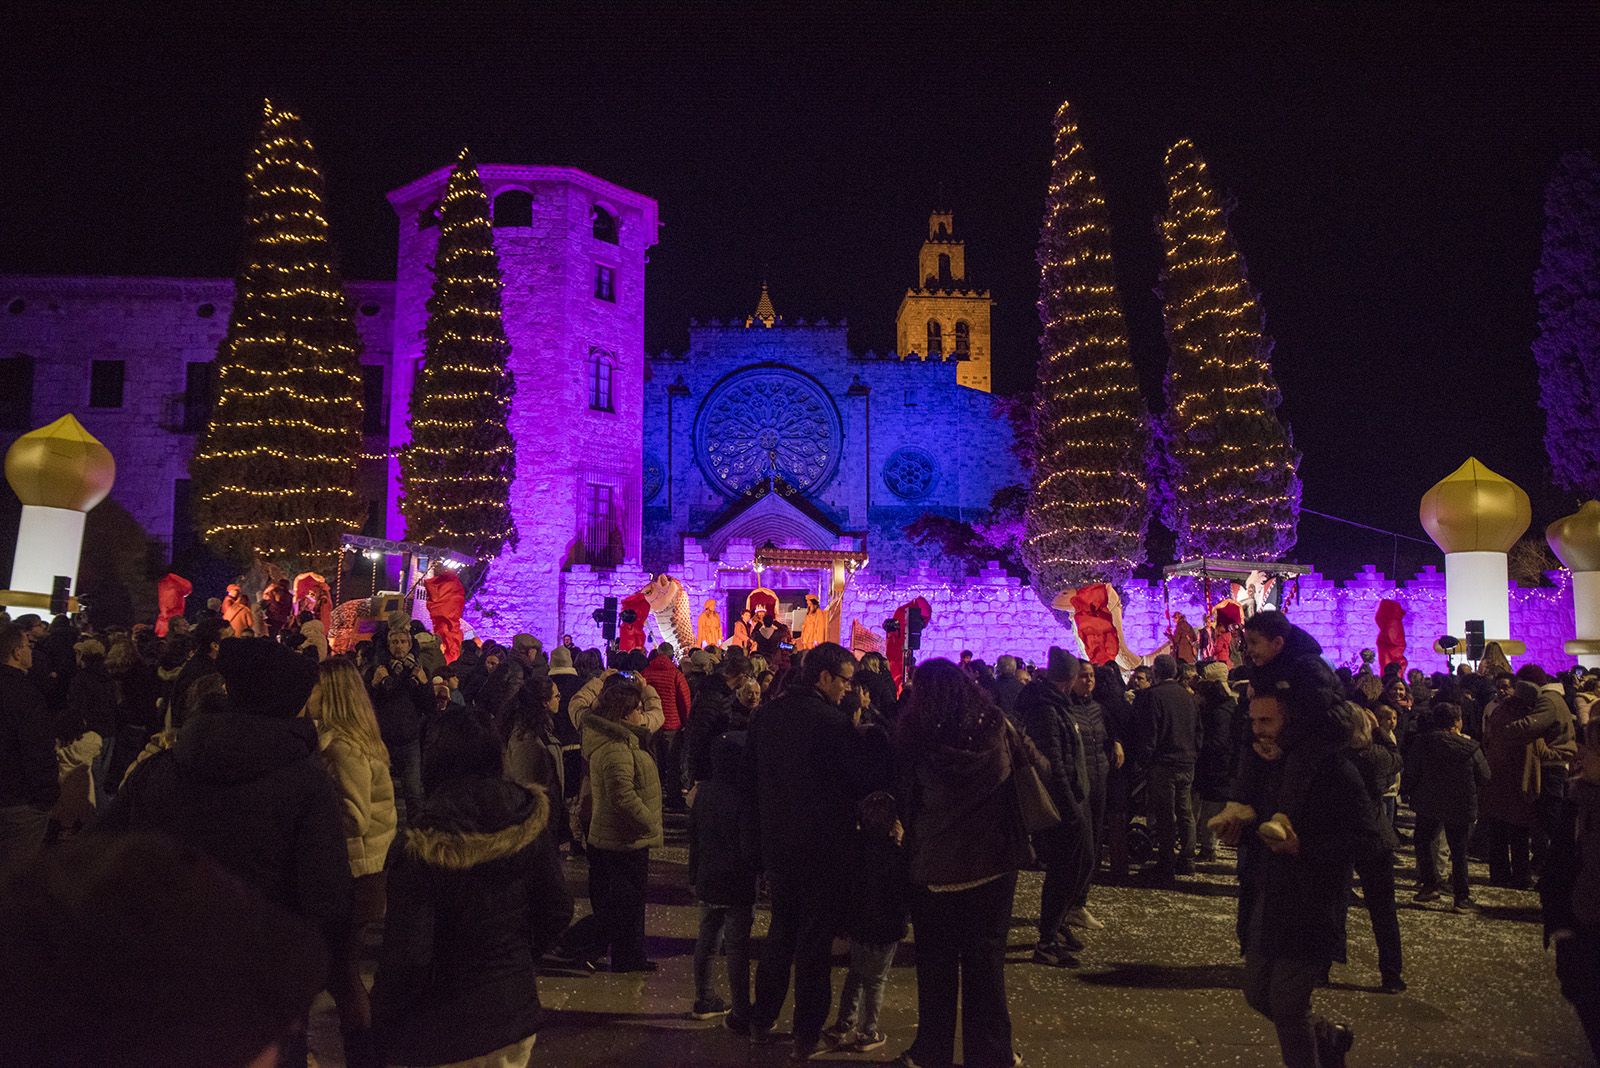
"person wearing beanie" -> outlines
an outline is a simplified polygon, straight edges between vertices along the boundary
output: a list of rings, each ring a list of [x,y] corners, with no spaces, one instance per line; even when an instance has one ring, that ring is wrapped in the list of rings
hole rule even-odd
[[[40,862],[16,871],[0,888],[0,1003],[6,1007],[6,1025],[0,1028],[0,1064],[38,1068],[115,1065],[119,1068],[251,1068],[278,1064],[280,1051],[304,1040],[290,1036],[324,982],[328,960],[315,931],[262,897],[194,848],[157,836],[132,835],[110,842],[81,838],[51,851]]]
[[[155,754],[134,769],[91,830],[113,835],[135,832],[159,832],[202,852],[276,904],[294,914],[330,938],[336,937],[350,894],[351,880],[339,798],[318,757],[319,744],[314,722],[300,715],[317,680],[317,665],[270,640],[242,637],[224,642],[217,665],[228,691],[227,710],[197,717],[183,725],[172,748]],[[286,1046],[280,1065],[304,1065],[303,1035],[296,1046]]]

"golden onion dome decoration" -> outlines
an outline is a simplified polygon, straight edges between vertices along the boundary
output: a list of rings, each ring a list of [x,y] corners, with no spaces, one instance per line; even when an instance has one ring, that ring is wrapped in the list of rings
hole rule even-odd
[[[1546,539],[1551,549],[1570,571],[1600,571],[1600,501],[1588,500],[1574,513],[1553,522],[1546,529]]]
[[[1470,458],[1457,469],[1430,489],[1423,497],[1419,511],[1420,521],[1434,542],[1446,553],[1469,552],[1507,552],[1526,530],[1532,518],[1529,497],[1521,488],[1489,469],[1474,458]]]
[[[5,477],[23,504],[87,512],[110,493],[115,480],[116,464],[109,450],[82,426],[72,414],[66,414],[49,425],[24,434],[12,444],[5,457]]]

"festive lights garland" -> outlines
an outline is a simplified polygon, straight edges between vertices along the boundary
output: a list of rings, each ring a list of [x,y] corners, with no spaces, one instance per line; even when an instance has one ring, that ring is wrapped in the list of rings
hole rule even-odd
[[[402,493],[400,505],[410,540],[449,548],[483,559],[518,539],[509,506],[509,490],[515,467],[515,451],[507,423],[514,386],[507,366],[510,347],[503,325],[501,276],[489,216],[489,204],[471,154],[463,148],[440,203],[434,284],[428,304],[424,359],[413,386],[410,407],[411,442],[400,450]]]
[[[329,238],[321,173],[313,146],[295,113],[266,101],[259,135],[246,171],[245,253],[237,279],[229,329],[217,356],[218,397],[190,468],[197,488],[197,515],[206,542],[239,556],[290,557],[309,564],[335,560],[341,534],[356,530],[366,508],[355,487],[362,450],[362,403],[358,337]]]
[[[1108,212],[1068,103],[1062,104],[1055,117],[1055,150],[1037,256],[1041,272],[1038,309],[1043,327],[1035,404],[1036,459],[1021,549],[1039,596],[1047,605],[1064,589],[1095,581],[1126,582],[1142,558],[1148,509],[1143,460],[1148,443],[1148,418],[1130,353],[1124,315],[1115,289]]]
[[[1169,205],[1159,224],[1166,259],[1161,286],[1170,360],[1165,389],[1168,410],[1160,426],[1168,482],[1163,488],[1163,518],[1175,531],[1179,558],[1206,556],[1251,560],[1277,560],[1295,544],[1300,493],[1298,455],[1276,412],[1281,399],[1270,369],[1271,340],[1264,333],[1263,315],[1247,277],[1245,263],[1227,226],[1227,214],[1207,175],[1207,166],[1192,143],[1183,139],[1169,148],[1164,163]]]

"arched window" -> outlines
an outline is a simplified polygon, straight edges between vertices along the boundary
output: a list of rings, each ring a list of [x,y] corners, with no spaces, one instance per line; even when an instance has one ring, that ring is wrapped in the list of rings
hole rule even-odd
[[[614,354],[597,348],[591,348],[587,363],[587,382],[590,410],[609,412],[614,411],[613,394]]]
[[[951,280],[951,257],[947,254],[939,254],[938,259],[938,276],[940,284],[948,284]]]
[[[500,193],[493,201],[493,224],[496,228],[507,227],[530,227],[532,223],[532,213],[533,195],[526,191],[513,189]]]
[[[959,360],[964,360],[970,358],[970,326],[965,320],[958,320],[955,325],[954,342],[954,355]]]
[[[927,325],[927,356],[932,357],[940,357],[943,353],[941,328],[938,320],[928,320]]]
[[[593,238],[614,244],[619,243],[619,222],[617,217],[598,204],[592,207],[592,232]]]

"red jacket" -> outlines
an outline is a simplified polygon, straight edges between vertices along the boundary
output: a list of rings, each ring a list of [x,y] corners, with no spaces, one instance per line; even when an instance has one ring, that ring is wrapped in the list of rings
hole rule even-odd
[[[679,730],[688,722],[691,700],[686,678],[669,656],[657,655],[651,658],[642,673],[646,682],[654,688],[660,698],[664,717],[662,730]]]

